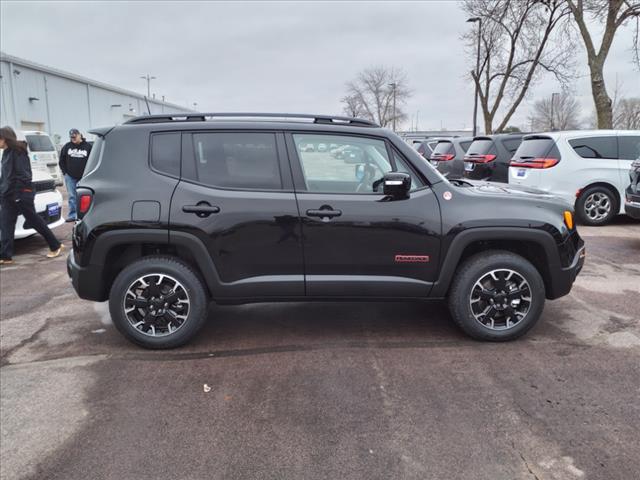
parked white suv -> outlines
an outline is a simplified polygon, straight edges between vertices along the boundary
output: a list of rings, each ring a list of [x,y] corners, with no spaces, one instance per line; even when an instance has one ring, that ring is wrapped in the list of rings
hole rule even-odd
[[[28,152],[32,166],[44,168],[54,179],[57,185],[62,185],[64,179],[59,167],[59,160],[58,153],[49,135],[44,132],[38,131],[22,131],[18,133],[18,139],[26,141],[28,148]]]
[[[629,183],[628,172],[633,161],[640,157],[640,131],[593,130],[554,132],[526,135],[513,157],[509,169],[509,183],[534,187],[551,193],[562,198],[575,205],[576,214],[583,223],[589,225],[603,225],[609,223],[616,214],[624,213],[624,192]]]
[[[32,170],[32,182],[35,193],[34,203],[35,209],[51,230],[65,223],[65,219],[62,215],[63,198],[61,194],[55,187],[55,182],[51,175],[43,169],[35,166]],[[37,232],[27,224],[26,225],[24,216],[19,215],[17,219],[15,230],[15,239],[25,238],[35,234]]]

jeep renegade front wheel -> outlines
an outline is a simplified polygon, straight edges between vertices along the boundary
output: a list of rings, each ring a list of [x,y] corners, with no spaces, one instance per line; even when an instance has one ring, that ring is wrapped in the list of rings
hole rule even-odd
[[[466,260],[457,271],[449,293],[449,308],[452,316],[457,325],[470,336],[476,339],[494,341],[507,341],[520,337],[533,327],[541,315],[545,300],[545,290],[543,281],[537,269],[525,258],[507,251],[487,251],[475,255]]]
[[[189,341],[201,327],[206,319],[207,307],[207,297],[201,281],[188,265],[177,259],[170,257],[146,257],[130,265],[121,271],[114,281],[110,292],[109,305],[111,316],[117,329],[129,340],[146,348],[161,349],[178,347]]]

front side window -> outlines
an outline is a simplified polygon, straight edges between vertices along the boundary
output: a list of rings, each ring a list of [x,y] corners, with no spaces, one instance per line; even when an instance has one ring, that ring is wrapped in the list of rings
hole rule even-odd
[[[334,135],[302,134],[294,134],[293,138],[301,165],[307,189],[311,192],[340,193],[354,193],[369,194],[382,192],[382,179],[384,174],[392,170],[384,141],[368,138]]]
[[[240,189],[267,190],[282,189],[282,181],[279,164],[275,133],[234,132],[193,133],[193,145],[195,156],[195,176],[192,180],[214,187]]]
[[[575,152],[582,158],[607,159],[617,159],[617,153],[616,136],[604,136],[602,137],[588,137],[569,140],[569,143]]]

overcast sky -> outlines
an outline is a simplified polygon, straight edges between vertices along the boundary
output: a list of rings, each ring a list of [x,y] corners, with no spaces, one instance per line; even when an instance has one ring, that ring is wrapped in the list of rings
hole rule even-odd
[[[1,1],[1,48],[3,52],[141,93],[146,93],[146,82],[138,77],[147,73],[157,77],[150,90],[172,102],[190,106],[195,102],[201,111],[248,111],[305,112],[334,114],[343,112],[340,100],[345,91],[345,83],[366,67],[374,65],[395,66],[405,71],[414,94],[407,108],[411,116],[419,112],[419,127],[423,129],[450,128],[471,128],[474,87],[465,75],[474,64],[464,57],[460,34],[471,27],[455,1],[404,2],[256,2],[234,3],[212,2],[55,2]],[[640,96],[640,75],[631,62],[632,31],[628,27],[616,37],[604,72],[611,87],[617,77],[626,95]],[[525,127],[530,102],[559,90],[555,80],[549,77],[537,83],[511,123]],[[580,50],[575,54],[582,69],[574,90],[586,113],[593,111],[585,54]]]

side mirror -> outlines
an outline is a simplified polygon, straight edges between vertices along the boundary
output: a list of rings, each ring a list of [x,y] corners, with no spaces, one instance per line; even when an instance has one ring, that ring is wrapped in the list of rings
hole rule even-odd
[[[408,198],[411,185],[411,177],[409,174],[401,172],[389,172],[383,176],[383,194],[391,198],[393,200],[399,200]]]

